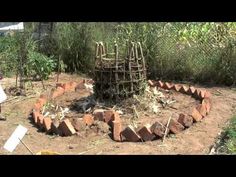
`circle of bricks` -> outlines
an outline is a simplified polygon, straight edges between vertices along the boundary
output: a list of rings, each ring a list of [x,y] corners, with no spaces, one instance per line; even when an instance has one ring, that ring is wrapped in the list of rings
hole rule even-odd
[[[94,121],[94,116],[98,120],[104,121],[111,127],[114,141],[122,142],[124,141],[122,137],[125,137],[126,141],[134,142],[143,141],[151,141],[157,137],[161,137],[165,136],[171,132],[176,134],[190,127],[192,124],[200,121],[208,115],[210,111],[212,102],[211,101],[211,93],[204,89],[199,89],[192,86],[188,86],[179,84],[175,84],[166,82],[148,80],[149,87],[158,87],[167,90],[174,90],[183,94],[189,95],[201,101],[201,104],[194,108],[190,114],[180,113],[177,121],[172,120],[165,125],[163,125],[159,122],[155,122],[153,125],[147,124],[139,129],[136,133],[135,129],[130,125],[122,130],[122,122],[119,115],[116,111],[112,110],[105,110],[97,111],[94,115],[88,114],[84,115],[83,119],[86,125],[91,125]],[[51,118],[43,116],[40,112],[42,108],[47,102],[48,97],[43,94],[39,98],[34,105],[31,118],[38,128],[47,132],[48,133],[55,133],[60,135],[69,136],[75,134],[76,130],[68,119],[66,119],[61,122],[53,122]],[[82,88],[85,80],[81,83],[71,82],[63,84],[59,83],[56,85],[56,89],[52,89],[49,99],[54,99],[62,95],[66,92],[74,91],[78,88]]]

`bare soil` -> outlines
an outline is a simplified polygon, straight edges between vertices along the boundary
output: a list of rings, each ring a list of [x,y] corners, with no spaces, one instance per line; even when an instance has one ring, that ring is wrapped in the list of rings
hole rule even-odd
[[[41,93],[45,92],[49,92],[52,88],[56,86],[56,77],[54,76],[44,83],[47,90],[43,90],[41,82],[33,82],[27,85],[27,97],[21,96],[16,97],[12,96],[9,97],[7,102],[2,105],[2,111],[7,120],[5,121],[0,121],[0,154],[31,154],[28,151],[22,144],[19,144],[13,153],[10,153],[3,149],[4,144],[18,125],[18,123],[28,128],[28,132],[23,139],[23,140],[34,153],[43,150],[48,150],[55,151],[62,154],[208,154],[212,146],[224,127],[226,127],[229,120],[235,114],[236,100],[236,89],[227,87],[211,87],[207,88],[212,93],[212,108],[210,114],[200,122],[195,124],[181,133],[167,138],[164,143],[159,140],[148,142],[137,142],[139,143],[125,142],[121,143],[113,141],[108,133],[97,133],[94,131],[87,131],[87,134],[76,135],[68,137],[63,137],[52,135],[48,135],[43,132],[40,132],[30,121],[28,117],[34,103]],[[139,113],[139,119],[135,119],[135,123],[140,126],[146,123],[152,123],[156,120],[167,120],[171,114],[175,113],[186,112],[199,102],[189,96],[177,93],[173,91],[169,92],[162,91],[166,97],[172,97],[177,101],[171,106],[175,108],[168,107],[161,110],[161,113],[157,114],[149,114],[144,111]],[[73,100],[88,96],[90,94],[84,90],[80,90],[72,93],[68,93],[57,99],[58,104],[68,107],[70,106]],[[59,82],[80,81],[85,77],[74,75],[61,74],[60,77]],[[15,85],[15,78],[5,78],[1,83],[4,89]],[[130,112],[121,117],[124,123],[124,126],[130,124],[132,115]],[[83,115],[74,112],[70,114],[71,118],[76,118],[80,119]],[[202,88],[206,88],[205,86],[194,85],[195,87]]]

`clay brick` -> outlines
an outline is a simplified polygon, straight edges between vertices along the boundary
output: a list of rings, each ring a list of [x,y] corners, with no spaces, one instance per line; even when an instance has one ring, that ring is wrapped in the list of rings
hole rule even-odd
[[[37,101],[34,105],[33,110],[36,111],[40,111],[41,107],[41,104],[38,102]]]
[[[116,141],[121,142],[122,141],[121,136],[122,126],[121,121],[117,120],[113,121],[112,120],[113,134],[113,140]]]
[[[155,137],[155,136],[151,131],[151,126],[152,125],[148,124],[144,126],[136,133],[141,137],[141,139],[144,141],[150,141],[154,139]]]
[[[179,115],[178,122],[182,124],[184,127],[189,128],[193,123],[193,118],[191,116],[181,113]]]
[[[163,137],[165,133],[165,126],[159,123],[160,122],[155,122],[151,127],[151,132],[155,134],[155,135],[159,137]]]
[[[111,124],[114,119],[114,115],[115,111],[113,110],[108,110],[104,111],[104,121],[110,125],[111,125]]]
[[[153,82],[154,81],[148,80],[148,84],[150,87],[154,87],[155,86]]]
[[[189,87],[184,85],[182,85],[179,91],[180,92],[184,94],[188,94]]]
[[[62,131],[59,129],[58,128],[60,124],[59,120],[56,119],[52,121],[51,128],[51,132],[55,134],[62,135]]]
[[[202,90],[204,89],[200,90],[199,94],[199,98],[201,99],[205,99],[204,98],[206,91],[207,90]]]
[[[64,91],[67,92],[73,90],[71,88],[71,84],[69,83],[64,83],[63,86]]]
[[[51,128],[52,121],[51,118],[47,117],[46,116],[43,120],[43,125],[44,129],[48,132],[50,132]]]
[[[45,94],[41,94],[39,98],[42,98],[47,100],[47,96]]]
[[[139,141],[140,140],[140,136],[136,133],[133,127],[133,126],[130,125],[124,129],[121,133],[121,135],[125,137],[126,141],[135,142]]]
[[[188,90],[187,94],[192,95],[195,93],[196,89],[195,87],[191,86],[190,86]]]
[[[172,119],[170,122],[169,127],[168,127],[172,133],[177,134],[184,130],[184,126],[178,122]]]
[[[157,84],[158,87],[163,88],[164,84],[162,81],[158,81]]]
[[[85,129],[86,126],[84,122],[83,123],[83,119],[82,122],[80,119],[76,119],[76,118],[72,120],[71,123],[73,127],[74,127],[76,131],[80,131]]]
[[[93,79],[90,79],[85,81],[89,84],[94,84],[95,83]]]
[[[52,96],[53,99],[60,96],[64,94],[64,89],[61,87],[57,87],[57,89],[53,91]]]
[[[95,120],[104,121],[104,111],[106,110],[102,109],[97,109],[93,112],[94,118]]]
[[[39,98],[37,101],[37,102],[40,106],[41,108],[46,104],[47,100],[48,99],[43,98]]]
[[[180,88],[181,90],[181,85],[175,84],[174,85],[173,89],[178,92],[179,92]]]
[[[77,82],[72,81],[71,83],[70,81],[71,91],[75,91],[75,89],[77,86],[78,85]]]
[[[206,106],[203,104],[199,104],[196,108],[202,116],[203,117],[207,116],[206,115]]]
[[[90,126],[94,123],[94,119],[92,115],[90,114],[85,114],[83,117],[83,121],[86,125]]]
[[[200,93],[200,89],[196,89],[193,95],[195,99],[199,99],[200,97],[199,98]]]
[[[58,128],[59,129],[61,130],[62,134],[62,135],[66,136],[70,136],[76,133],[75,129],[74,128],[69,120],[70,119],[65,119],[65,120],[61,122]]]
[[[63,89],[63,84],[61,83],[56,83],[56,89],[58,87],[62,87]]]
[[[37,121],[37,125],[41,128],[43,127],[43,120],[44,118],[42,114],[39,114]]]
[[[193,108],[191,115],[194,121],[197,122],[201,120],[202,118],[202,116],[196,108]]]
[[[211,98],[211,93],[208,91],[206,91],[204,97],[205,98]]]
[[[86,89],[85,84],[84,86],[85,81],[80,81],[82,82],[78,83],[75,89],[75,90]]]
[[[33,111],[32,114],[33,119],[35,124],[37,124],[38,120],[38,115],[39,117],[40,113],[39,111]]]
[[[202,104],[205,106],[206,110],[206,113],[209,114],[211,107],[211,103],[209,98],[205,98],[202,100]]]
[[[165,81],[163,88],[167,90],[168,90],[172,89],[174,85],[170,83],[166,82]]]

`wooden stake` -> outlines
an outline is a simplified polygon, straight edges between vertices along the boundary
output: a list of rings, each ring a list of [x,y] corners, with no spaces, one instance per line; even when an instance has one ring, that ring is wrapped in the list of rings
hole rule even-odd
[[[163,137],[162,143],[163,142],[164,142],[167,135],[169,125],[172,118],[172,115],[171,115],[167,123],[164,136]]]
[[[18,138],[20,141],[27,149],[33,156],[34,154],[26,144],[19,138]]]

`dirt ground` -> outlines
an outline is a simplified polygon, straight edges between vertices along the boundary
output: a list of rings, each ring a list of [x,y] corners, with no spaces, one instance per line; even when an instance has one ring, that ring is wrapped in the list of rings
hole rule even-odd
[[[206,88],[212,93],[212,100],[213,104],[210,114],[200,122],[195,124],[178,135],[174,135],[167,138],[164,143],[159,140],[148,142],[138,142],[134,143],[130,142],[125,142],[121,143],[113,141],[108,134],[100,134],[92,133],[87,136],[77,136],[77,135],[66,137],[47,135],[43,132],[39,132],[37,128],[32,124],[28,118],[30,112],[33,104],[42,92],[46,92],[56,85],[56,77],[54,76],[44,83],[47,91],[43,90],[41,82],[34,82],[28,85],[27,97],[20,96],[16,97],[11,96],[2,106],[3,113],[7,119],[6,121],[0,121],[0,154],[24,154],[26,155],[31,153],[21,144],[19,144],[13,153],[7,152],[3,147],[4,144],[18,125],[18,123],[29,129],[23,140],[34,153],[43,150],[48,150],[55,151],[62,154],[144,154],[209,154],[210,149],[223,129],[227,124],[231,117],[235,114],[236,100],[236,88],[220,87],[212,87]],[[178,101],[173,105],[180,110],[170,109],[172,108],[167,109],[158,117],[153,116],[149,117],[141,113],[140,124],[147,121],[151,123],[156,119],[166,118],[169,112],[170,111],[178,113],[197,103],[194,99],[188,96],[174,93],[174,97]],[[59,82],[78,81],[85,77],[74,75],[61,74]],[[15,78],[6,78],[1,83],[4,89],[15,84]],[[70,95],[70,100],[75,99],[74,96]],[[195,85],[196,87],[205,88],[204,86]]]

